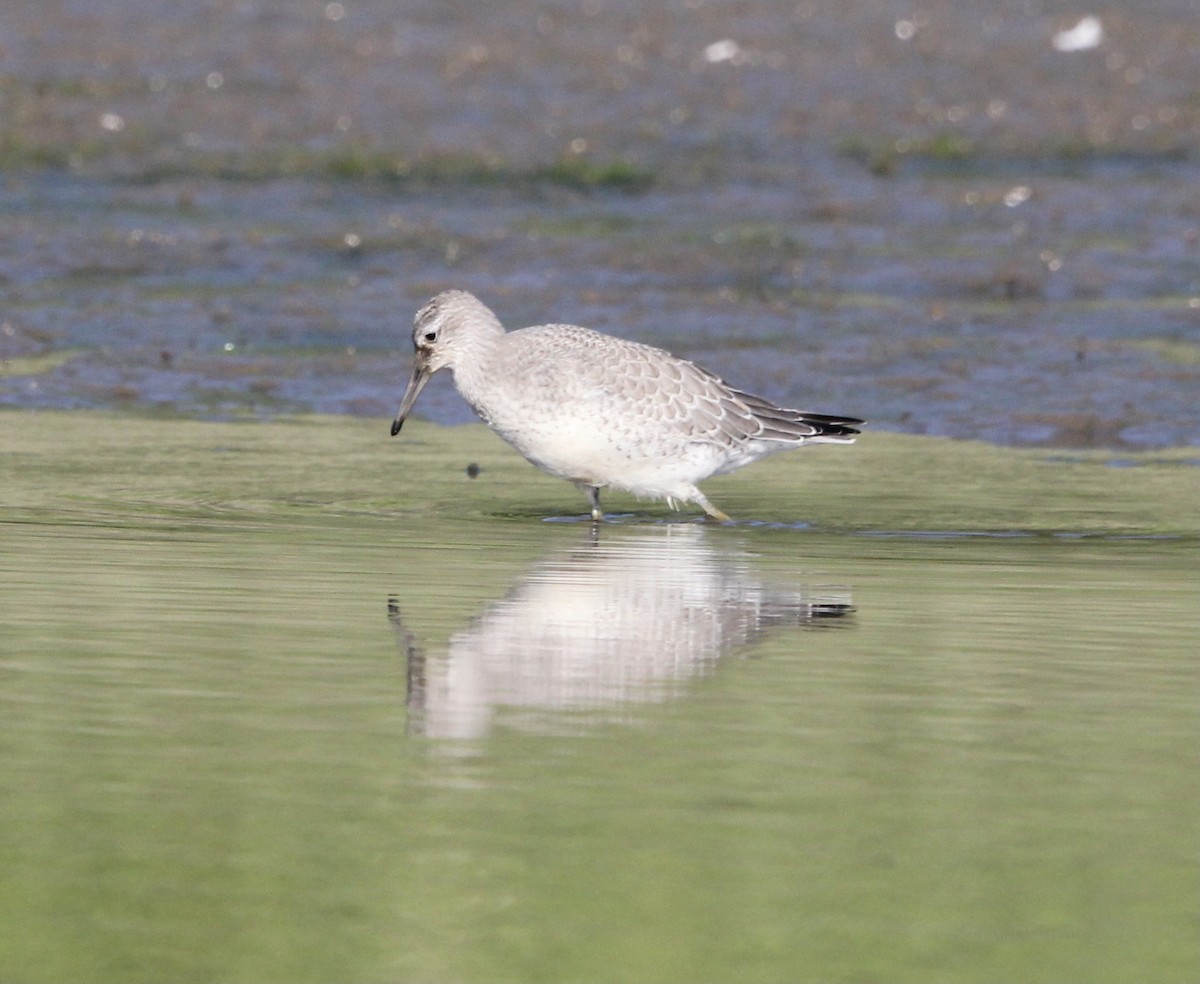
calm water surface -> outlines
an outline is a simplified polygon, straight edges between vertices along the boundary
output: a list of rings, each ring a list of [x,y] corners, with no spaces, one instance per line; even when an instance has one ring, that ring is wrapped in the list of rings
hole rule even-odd
[[[139,527],[7,524],[0,561],[0,743],[2,979],[16,981],[940,981],[1193,981],[1200,959],[1196,901],[1197,710],[1195,544],[1184,540],[834,536],[800,530],[631,523],[388,524],[365,518],[322,527],[233,521]]]
[[[1067,54],[1053,47],[1054,34],[1084,13],[1021,0],[959,0],[910,11],[880,0],[741,4],[620,0],[500,0],[484,5],[439,0],[199,4],[111,0],[96,11],[72,4],[7,4],[0,68],[8,114],[0,123],[0,407],[149,409],[202,417],[274,416],[307,411],[388,417],[408,370],[410,317],[429,296],[452,285],[474,291],[512,327],[567,320],[665,347],[781,404],[855,415],[885,429],[1015,444],[1155,448],[1200,444],[1200,224],[1195,195],[1200,176],[1200,8],[1191,0],[1123,0],[1105,8],[1103,46]],[[420,412],[443,424],[472,418],[446,384],[426,394]]]

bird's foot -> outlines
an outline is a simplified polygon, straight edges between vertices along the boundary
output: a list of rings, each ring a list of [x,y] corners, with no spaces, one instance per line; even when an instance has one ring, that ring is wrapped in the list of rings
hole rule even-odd
[[[713,505],[707,499],[704,495],[697,490],[693,496],[693,500],[704,509],[708,519],[722,523],[731,522],[731,517]]]

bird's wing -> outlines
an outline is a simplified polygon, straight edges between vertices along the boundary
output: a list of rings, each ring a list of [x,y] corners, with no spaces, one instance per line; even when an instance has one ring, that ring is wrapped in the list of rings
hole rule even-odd
[[[615,411],[614,419],[658,423],[686,441],[712,443],[729,449],[752,439],[793,443],[824,435],[831,439],[856,433],[851,425],[862,422],[851,418],[830,417],[777,407],[766,399],[734,389],[712,372],[655,347],[602,335],[576,326],[554,325],[548,338],[543,367],[557,378],[556,383],[570,390],[568,400],[605,402]]]
[[[864,422],[856,418],[832,416],[780,407],[765,398],[733,388],[710,370],[652,348],[630,361],[630,375],[637,380],[637,398],[660,408],[662,418],[671,421],[692,440],[707,441],[728,447],[742,444],[748,440],[798,443],[811,439],[834,440],[848,439],[859,432],[853,426]]]

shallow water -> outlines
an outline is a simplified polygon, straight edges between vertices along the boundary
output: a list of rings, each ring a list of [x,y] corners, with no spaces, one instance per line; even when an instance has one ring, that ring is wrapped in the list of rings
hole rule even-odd
[[[1026,2],[977,0],[900,13],[874,0],[829,4],[639,4],[624,0],[473,5],[357,0],[353,3],[187,5],[121,0],[98,10],[20,4],[8,11],[0,71],[11,119],[0,126],[0,285],[0,406],[131,409],[216,418],[321,412],[388,417],[407,373],[411,314],[430,295],[453,285],[477,292],[511,326],[568,320],[666,347],[783,404],[867,418],[875,428],[1021,444],[1149,448],[1200,444],[1200,281],[1197,277],[1200,24],[1195,5],[1171,0],[1118,5],[1107,12],[1104,46],[1066,55],[1050,43],[1067,22]],[[428,390],[418,410],[439,423],[471,419],[445,382]]]
[[[19,981],[548,980],[1191,980],[1200,955],[1195,928],[1196,704],[1194,544],[1187,539],[910,537],[672,523],[412,522],[341,516],[325,524],[186,519],[149,529],[101,521],[6,524],[0,566],[5,628],[0,654],[0,788],[5,816],[0,917],[5,975]]]

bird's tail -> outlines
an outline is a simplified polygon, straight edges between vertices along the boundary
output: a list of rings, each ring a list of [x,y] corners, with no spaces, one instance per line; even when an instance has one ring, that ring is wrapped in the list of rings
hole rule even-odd
[[[793,443],[852,443],[859,432],[856,426],[865,423],[860,419],[846,416],[820,414],[778,407],[766,399],[735,390],[735,395],[750,411],[762,428],[761,433],[755,436],[761,439]]]

